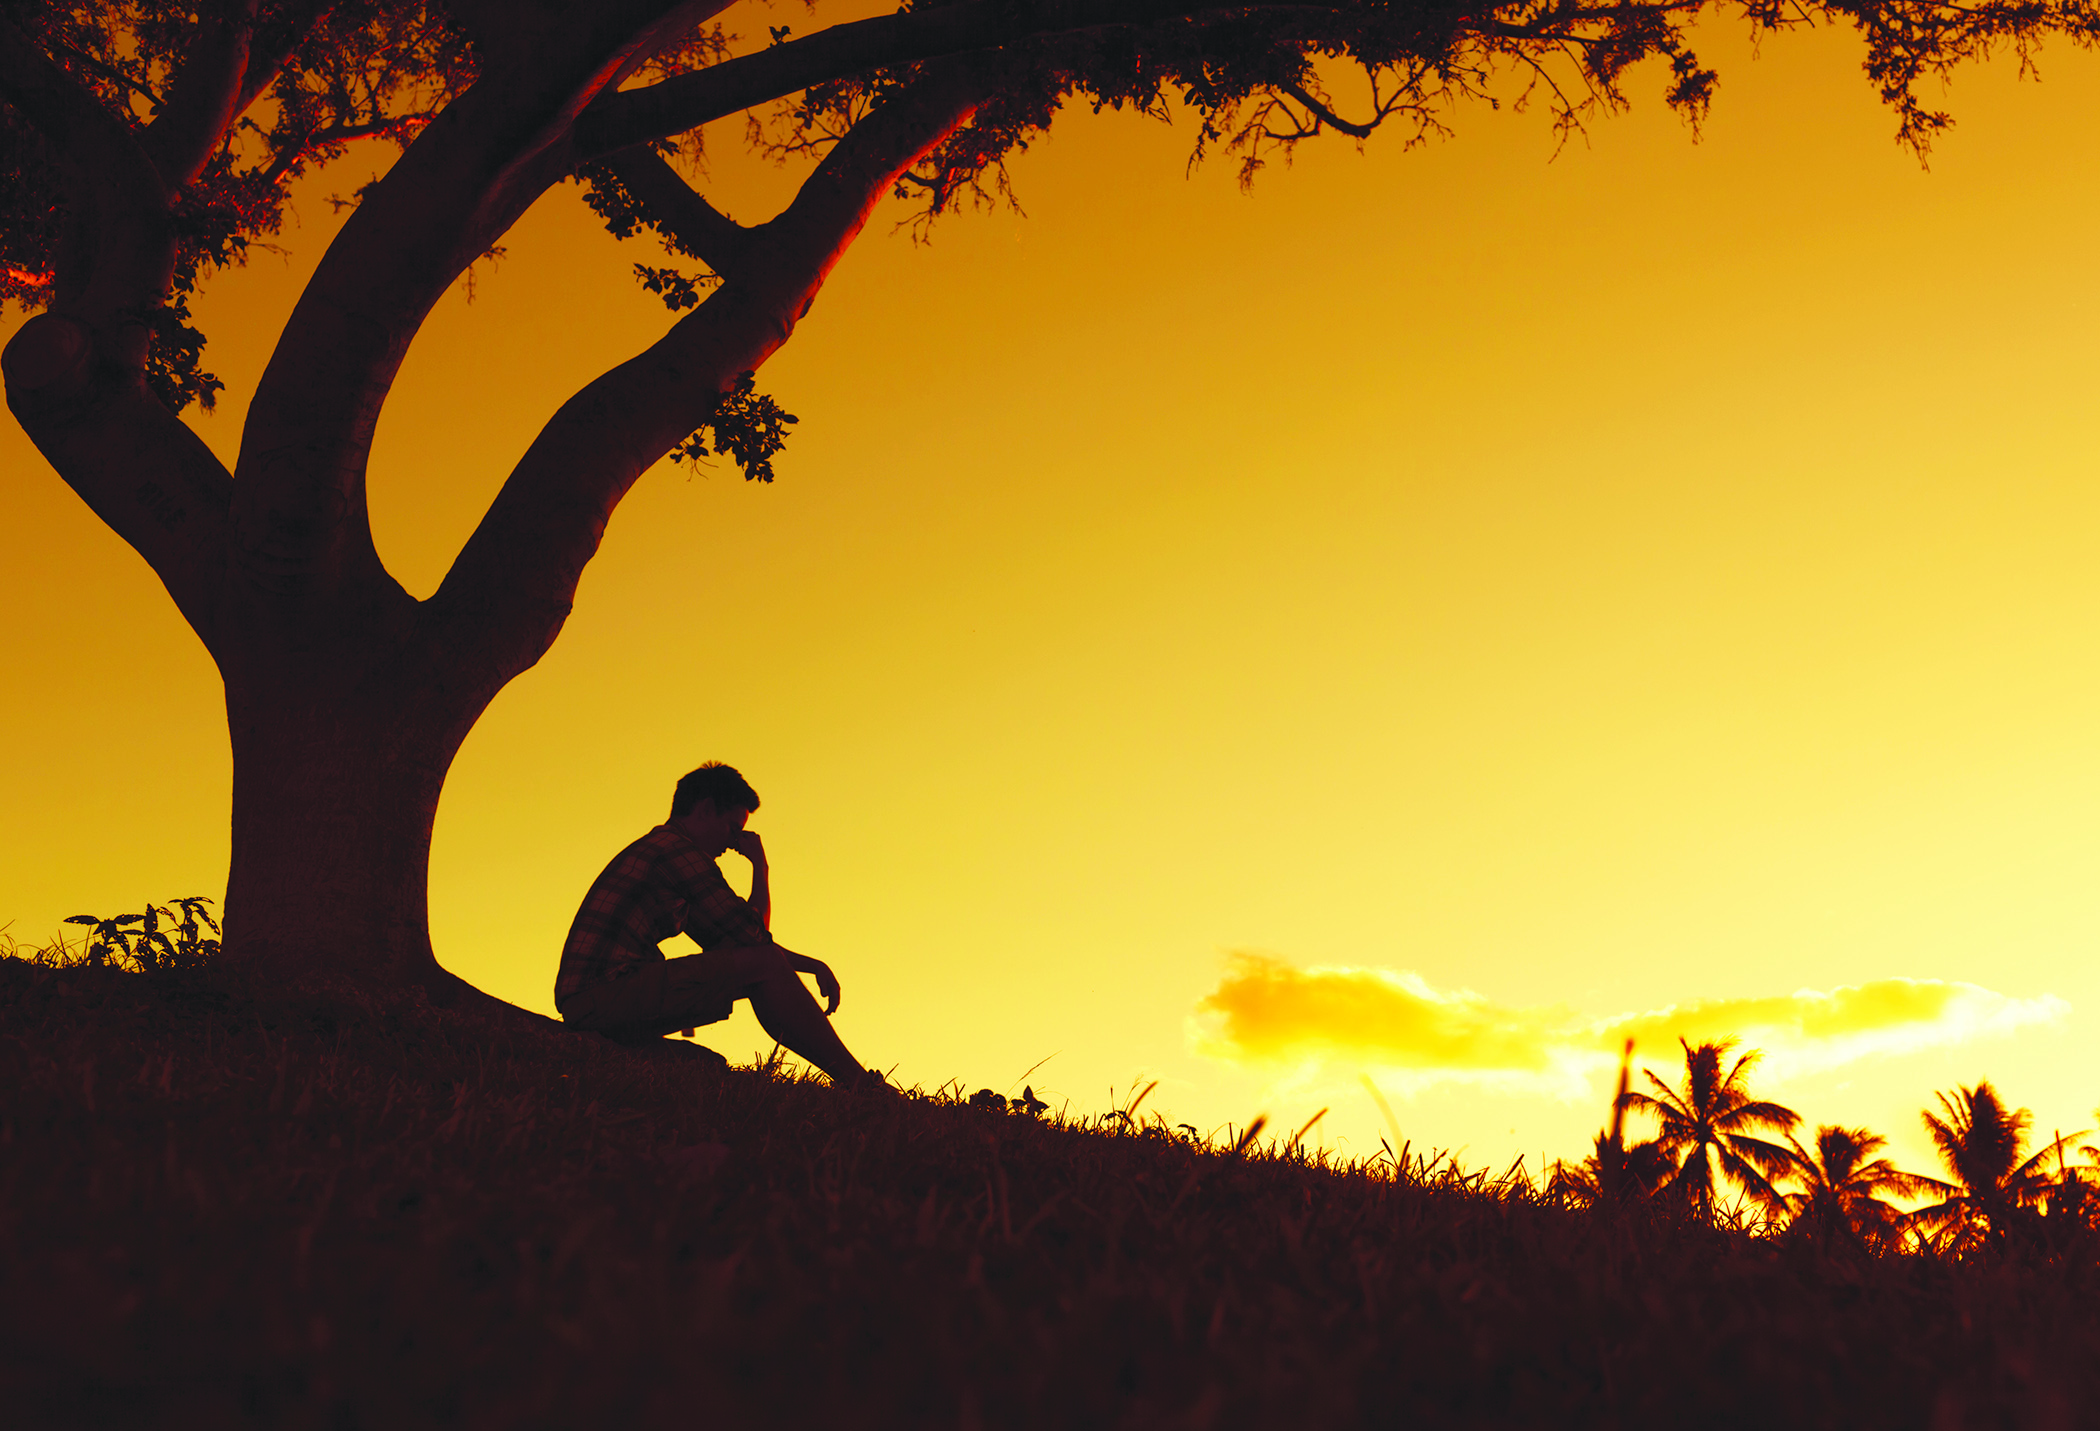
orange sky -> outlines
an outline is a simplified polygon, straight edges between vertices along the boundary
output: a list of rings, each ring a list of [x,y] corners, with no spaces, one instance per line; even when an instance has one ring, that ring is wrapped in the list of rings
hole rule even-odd
[[[672,779],[706,757],[737,763],[762,793],[780,938],[839,969],[847,1042],[907,1083],[1031,1084],[1083,1109],[1158,1077],[1149,1106],[1205,1128],[1263,1111],[1291,1123],[1332,1102],[1322,1133],[1348,1152],[1376,1149],[1369,1068],[1417,1145],[1465,1146],[1469,1163],[1582,1152],[1609,1089],[1597,1031],[1633,1027],[1662,1056],[1677,1005],[1761,1011],[1775,1049],[1764,1089],[1819,1121],[1871,1124],[1923,1168],[1915,1111],[1937,1090],[1987,1075],[2046,1128],[2091,1126],[2100,860],[2100,493],[2092,56],[2046,54],[2042,85],[2016,83],[2010,61],[1964,75],[1930,174],[1899,149],[1843,35],[1708,40],[1724,80],[1701,144],[1658,102],[1659,76],[1557,159],[1544,115],[1466,111],[1450,143],[1310,146],[1243,197],[1225,163],[1183,177],[1190,129],[1075,113],[1014,168],[1027,213],[958,216],[921,248],[879,216],[759,385],[803,418],[773,487],[663,467],[623,505],[561,642],[495,704],[460,756],[438,818],[431,917],[440,960],[490,990],[543,1010],[574,903],[609,853],[662,817]],[[0,520],[11,541],[0,919],[35,943],[68,914],[223,888],[229,770],[216,674],[141,562],[96,523],[7,424]],[[657,251],[607,238],[567,187],[529,214],[473,295],[452,295],[417,342],[383,421],[371,479],[381,552],[412,591],[426,594],[538,424],[578,385],[660,333],[668,317],[628,276]],[[1438,1065],[1402,1036],[1353,1042],[1303,1028],[1256,1053],[1217,1032],[1237,950],[1335,974],[1333,986],[1582,1047],[1551,1079]],[[268,343],[337,221],[321,197],[369,177],[368,150],[303,194],[285,253],[221,278],[199,309],[227,397],[197,428],[227,458]],[[712,138],[726,207],[760,218],[788,179],[739,157],[734,121]],[[1922,1008],[1865,1030],[1786,1022],[1784,995],[1865,987],[1800,1008]],[[713,1041],[738,1058],[767,1046],[742,1012]]]

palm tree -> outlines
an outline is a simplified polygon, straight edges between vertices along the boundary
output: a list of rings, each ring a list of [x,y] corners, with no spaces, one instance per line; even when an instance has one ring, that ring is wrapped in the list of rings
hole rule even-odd
[[[1608,1129],[1595,1136],[1593,1153],[1577,1166],[1556,1160],[1547,1191],[1583,1207],[1612,1208],[1631,1199],[1649,1197],[1674,1169],[1674,1163],[1655,1142],[1625,1145],[1623,1131],[1634,1039],[1625,1040],[1616,1092],[1612,1101]]]
[[[2032,1120],[2029,1109],[2008,1109],[1986,1079],[1972,1088],[1958,1088],[1954,1098],[1936,1093],[1944,1118],[1927,1110],[1920,1114],[1948,1172],[1950,1181],[1926,1180],[1943,1200],[1911,1213],[1908,1220],[1942,1250],[1959,1255],[1986,1244],[2001,1245],[2009,1232],[2046,1200],[2056,1182],[2045,1166],[2053,1154],[2062,1168],[2064,1136],[2022,1161]]]
[[[1788,1134],[1793,1153],[1792,1172],[1802,1186],[1785,1197],[1794,1229],[1827,1245],[1850,1244],[1876,1250],[1892,1244],[1905,1224],[1904,1215],[1882,1198],[1886,1194],[1910,1198],[1928,1196],[1940,1187],[1934,1180],[1899,1171],[1885,1158],[1868,1158],[1886,1145],[1885,1139],[1865,1129],[1823,1125],[1818,1127],[1813,1152]]]
[[[1767,1211],[1780,1211],[1786,1204],[1770,1180],[1795,1164],[1790,1149],[1754,1136],[1759,1131],[1789,1132],[1801,1122],[1796,1112],[1775,1103],[1751,1099],[1746,1077],[1760,1055],[1754,1050],[1742,1054],[1724,1074],[1721,1065],[1736,1040],[1712,1041],[1693,1046],[1681,1038],[1687,1070],[1682,1089],[1671,1089],[1651,1071],[1643,1071],[1656,1093],[1626,1092],[1620,1100],[1627,1110],[1654,1114],[1660,1125],[1654,1144],[1676,1164],[1662,1188],[1677,1191],[1702,1217],[1712,1220],[1718,1191],[1729,1182],[1740,1187]]]
[[[1556,1160],[1547,1190],[1581,1207],[1607,1207],[1640,1200],[1652,1195],[1676,1171],[1674,1161],[1654,1142],[1614,1145],[1601,1133],[1595,1141],[1595,1151],[1576,1165]]]

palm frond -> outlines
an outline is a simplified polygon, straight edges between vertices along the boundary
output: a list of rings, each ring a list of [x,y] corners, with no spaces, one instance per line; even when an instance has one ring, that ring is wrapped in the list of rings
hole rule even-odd
[[[1756,1101],[1743,1103],[1713,1115],[1712,1121],[1717,1128],[1768,1129],[1774,1131],[1788,1131],[1801,1123],[1800,1115],[1793,1110],[1772,1102]]]
[[[1793,1165],[1793,1153],[1785,1147],[1741,1134],[1722,1138],[1716,1141],[1733,1155],[1757,1167],[1764,1176],[1776,1176]]]
[[[1784,1210],[1787,1201],[1760,1170],[1734,1149],[1724,1144],[1720,1149],[1720,1168],[1766,1210]]]

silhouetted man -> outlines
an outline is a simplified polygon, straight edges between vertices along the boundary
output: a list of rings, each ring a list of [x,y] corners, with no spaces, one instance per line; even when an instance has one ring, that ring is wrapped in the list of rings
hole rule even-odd
[[[685,775],[675,788],[670,818],[615,855],[587,892],[564,946],[554,999],[565,1021],[631,1044],[727,1019],[737,998],[747,998],[766,1033],[844,1086],[880,1086],[881,1077],[863,1068],[834,1033],[827,1016],[840,1004],[840,985],[827,964],[776,945],[770,935],[769,869],[760,835],[744,828],[760,797],[735,769],[712,761]],[[753,878],[749,899],[736,896],[714,861],[732,847],[752,862]],[[666,959],[657,944],[681,930],[702,947],[700,954]],[[820,1010],[798,974],[812,974],[828,1005]]]

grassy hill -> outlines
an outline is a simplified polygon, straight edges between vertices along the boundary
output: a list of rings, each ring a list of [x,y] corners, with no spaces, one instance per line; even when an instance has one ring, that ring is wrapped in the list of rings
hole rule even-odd
[[[866,1103],[768,1069],[715,1070],[688,1049],[634,1052],[562,1032],[486,1024],[325,987],[255,989],[216,971],[152,975],[0,959],[0,1403],[11,1425],[340,1428],[781,1426],[930,1427],[2075,1427],[2100,1403],[2100,1281],[2089,1257],[1857,1258],[1650,1217],[1594,1215],[1444,1163],[1336,1167],[1294,1150],[1203,1146],[1162,1125],[1030,1117],[939,1096]]]

